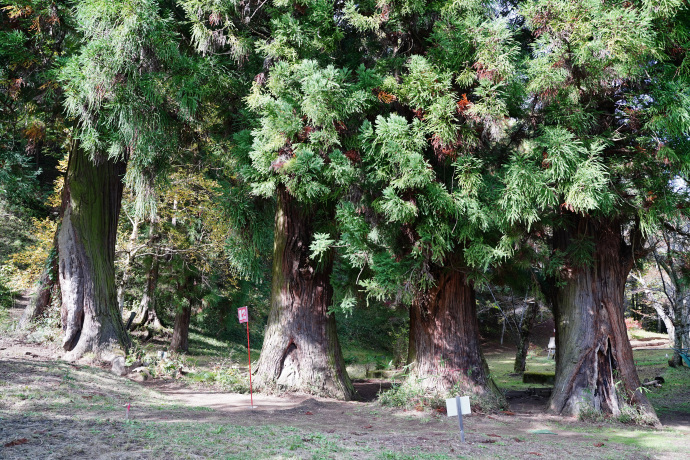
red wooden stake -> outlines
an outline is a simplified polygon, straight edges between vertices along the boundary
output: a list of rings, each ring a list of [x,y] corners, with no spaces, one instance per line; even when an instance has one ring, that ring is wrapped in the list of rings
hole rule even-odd
[[[238,319],[240,323],[247,323],[247,344],[249,364],[250,395],[251,406],[253,409],[253,394],[251,374],[251,354],[250,349],[249,326],[248,308],[249,307],[246,306],[238,308]]]
[[[250,391],[250,403],[252,408],[254,407],[253,404],[253,398],[252,383],[251,370],[252,372],[251,363],[250,343],[249,340],[249,326],[248,321],[246,322],[247,326],[247,331],[248,351],[249,369]]]

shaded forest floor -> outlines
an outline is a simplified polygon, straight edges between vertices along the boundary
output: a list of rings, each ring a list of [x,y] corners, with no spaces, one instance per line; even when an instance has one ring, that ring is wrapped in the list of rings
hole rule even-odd
[[[549,416],[541,412],[546,398],[533,398],[533,404],[521,404],[520,399],[511,401],[511,411],[488,414],[474,414],[465,418],[466,443],[461,445],[456,419],[431,411],[406,411],[384,407],[376,402],[343,402],[303,395],[277,396],[255,395],[255,409],[249,408],[249,395],[222,392],[215,388],[172,379],[156,379],[143,384],[111,374],[107,368],[57,361],[55,350],[29,342],[7,329],[0,340],[0,458],[14,459],[33,458],[119,458],[134,459],[157,458],[326,458],[436,459],[455,458],[609,458],[613,459],[686,458],[690,448],[690,423],[682,417],[690,414],[690,387],[674,387],[679,377],[667,374],[670,384],[649,394],[663,421],[669,424],[662,429],[643,428],[606,420],[585,422],[569,418]],[[514,353],[509,345],[486,343],[486,356],[499,385],[512,385],[513,391],[529,391],[510,375]],[[664,368],[664,350],[649,349],[634,353],[642,373],[690,372],[690,370]],[[384,382],[368,380],[357,385],[368,395]],[[551,364],[535,352],[528,365],[544,367]],[[128,421],[125,405],[132,404]]]

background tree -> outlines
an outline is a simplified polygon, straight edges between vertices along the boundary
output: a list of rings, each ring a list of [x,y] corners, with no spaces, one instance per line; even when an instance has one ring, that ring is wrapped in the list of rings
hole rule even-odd
[[[202,86],[196,79],[203,81],[204,69],[180,53],[179,38],[173,31],[173,24],[156,1],[140,0],[133,2],[85,1],[78,3],[75,11],[78,28],[85,38],[80,51],[67,62],[61,72],[61,80],[67,94],[66,105],[68,113],[79,121],[78,142],[73,143],[64,187],[65,212],[58,236],[64,343],[68,359],[78,358],[90,350],[99,355],[116,346],[127,348],[129,342],[117,305],[115,289],[114,258],[117,226],[124,179],[134,189],[139,213],[143,214],[153,208],[150,193],[153,176],[162,169],[164,154],[175,153],[178,137],[175,129],[193,116]]]
[[[39,280],[21,325],[25,326],[31,320],[44,314],[56,292],[57,268],[57,254],[53,251],[47,261],[44,246],[53,240],[55,220],[61,204],[47,199],[58,174],[57,163],[64,155],[64,146],[68,138],[62,106],[62,88],[57,84],[55,72],[57,61],[74,50],[76,45],[71,12],[65,4],[48,1],[20,1],[7,4],[0,10],[0,133],[0,208],[10,211],[2,219],[12,228],[3,228],[2,234],[13,237],[11,241],[0,241],[0,246],[14,250],[13,254],[0,250],[3,261],[7,261],[15,284],[21,289],[29,289]],[[21,220],[32,220],[37,231],[28,236],[20,224]],[[15,247],[14,241],[21,241],[25,251]],[[13,216],[20,216],[13,225]]]
[[[636,295],[644,294],[644,302],[650,304],[665,326],[671,346],[676,349],[687,349],[690,345],[690,316],[688,284],[688,263],[687,259],[688,237],[686,219],[678,219],[674,222],[666,223],[665,227],[657,231],[649,240],[651,247],[651,256],[645,268],[634,271],[631,275],[637,284],[631,288],[631,296],[639,301]],[[683,361],[678,352],[674,351],[669,363],[672,366],[683,366]]]
[[[493,308],[497,310],[500,316],[503,329],[501,336],[501,345],[503,341],[503,334],[507,328],[516,346],[516,355],[513,369],[514,373],[521,374],[525,373],[527,355],[529,348],[532,329],[538,319],[541,308],[540,303],[535,297],[530,297],[531,291],[529,287],[525,290],[525,295],[521,296],[509,287],[487,286]],[[531,284],[528,280],[517,278],[528,286]]]

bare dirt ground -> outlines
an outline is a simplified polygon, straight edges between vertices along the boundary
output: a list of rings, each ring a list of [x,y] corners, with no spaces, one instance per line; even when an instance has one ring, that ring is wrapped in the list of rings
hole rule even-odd
[[[436,412],[394,410],[372,402],[345,402],[300,395],[279,396],[254,395],[254,408],[250,407],[250,396],[219,392],[170,380],[155,380],[142,384],[112,374],[106,369],[83,364],[71,364],[55,359],[59,352],[24,341],[20,336],[10,333],[0,339],[0,459],[46,459],[251,458],[377,458],[396,459],[419,458],[539,458],[685,459],[690,451],[690,425],[661,430],[608,423],[590,424],[567,418],[544,415],[542,409],[546,399],[538,394],[529,405],[520,398],[511,402],[511,411],[488,414],[473,414],[464,419],[466,442],[461,444],[457,420]],[[363,395],[375,395],[385,382],[379,381],[361,381],[357,385]],[[125,407],[130,404],[128,419]]]

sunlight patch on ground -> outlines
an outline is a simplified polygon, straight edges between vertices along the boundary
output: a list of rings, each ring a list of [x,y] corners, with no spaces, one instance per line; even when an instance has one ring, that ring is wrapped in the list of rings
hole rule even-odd
[[[636,430],[632,431],[624,430],[617,430],[607,436],[611,441],[629,445],[637,446],[646,449],[658,451],[687,452],[690,447],[690,442],[685,440],[682,436],[677,437],[677,442],[669,443],[669,432],[656,432]]]

